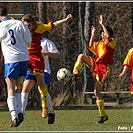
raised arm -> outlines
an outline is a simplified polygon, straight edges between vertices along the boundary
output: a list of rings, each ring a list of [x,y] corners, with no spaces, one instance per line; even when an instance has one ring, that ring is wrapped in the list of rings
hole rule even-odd
[[[53,23],[54,27],[56,27],[64,23],[69,21],[73,18],[71,14],[67,15],[67,17],[65,19],[59,20]]]
[[[109,38],[110,35],[108,31],[104,25],[103,22],[103,16],[101,14],[99,17],[99,23],[102,27],[106,37]]]
[[[92,26],[91,29],[91,36],[88,47],[91,47],[94,41],[96,30],[94,26]]]

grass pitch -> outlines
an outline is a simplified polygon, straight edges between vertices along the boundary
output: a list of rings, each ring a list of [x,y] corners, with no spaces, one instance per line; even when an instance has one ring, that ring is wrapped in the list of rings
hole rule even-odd
[[[99,115],[98,110],[96,109],[84,109],[60,110],[55,110],[55,123],[53,124],[47,124],[47,119],[45,118],[41,118],[41,110],[26,110],[26,112],[25,117],[23,122],[19,127],[15,127],[11,128],[9,127],[11,119],[11,117],[9,113],[9,111],[0,111],[0,131],[17,131],[19,132],[24,131],[37,132],[41,131],[45,132],[56,131],[56,132],[61,131],[84,131],[88,132],[97,131],[116,131],[120,132],[127,131],[133,131],[133,109],[131,108],[127,108],[129,109],[106,109],[106,113],[108,114],[109,120],[107,121],[103,124],[95,124],[98,119]]]

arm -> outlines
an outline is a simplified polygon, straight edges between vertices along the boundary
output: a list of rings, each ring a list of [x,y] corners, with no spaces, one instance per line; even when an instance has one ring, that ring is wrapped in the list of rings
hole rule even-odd
[[[103,22],[103,16],[101,15],[100,14],[99,23],[102,27],[106,37],[109,38],[109,36],[110,36],[108,31],[104,25]]]
[[[91,31],[91,36],[88,47],[91,47],[94,41],[96,30],[94,26],[92,26]]]
[[[57,59],[58,58],[60,54],[54,43],[50,40],[46,38],[43,37],[41,41],[42,50],[41,51],[42,55],[45,56],[52,57],[50,58]]]
[[[50,52],[42,50],[41,52],[43,56],[48,56],[54,59],[57,59],[59,55],[57,54],[59,53],[54,52]]]
[[[121,74],[120,73],[119,77],[123,78],[125,74],[126,74],[129,69],[129,67],[128,66],[124,66],[124,67]]]
[[[56,27],[62,24],[71,20],[72,19],[72,15],[70,13],[65,19],[59,20],[53,23],[53,26]]]

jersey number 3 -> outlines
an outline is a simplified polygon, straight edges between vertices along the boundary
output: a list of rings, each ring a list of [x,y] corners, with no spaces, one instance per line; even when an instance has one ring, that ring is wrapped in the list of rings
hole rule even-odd
[[[10,34],[12,41],[11,39],[11,44],[14,45],[16,44],[16,39],[14,35],[14,31],[11,29],[10,28],[9,33]]]

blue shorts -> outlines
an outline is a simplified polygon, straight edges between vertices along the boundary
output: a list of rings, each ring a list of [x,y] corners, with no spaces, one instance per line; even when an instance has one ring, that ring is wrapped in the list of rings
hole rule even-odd
[[[27,80],[31,80],[29,79],[33,80],[36,80],[36,75],[32,73],[29,71],[27,71],[27,73],[25,77],[24,76],[24,81]],[[44,79],[45,83],[49,86],[47,87],[50,87],[50,83],[51,75],[49,73],[45,72],[44,75]]]
[[[22,62],[10,63],[4,64],[4,78],[8,77],[13,79],[16,80],[19,78],[17,77],[24,76],[25,76],[28,68],[28,61],[24,61]]]

